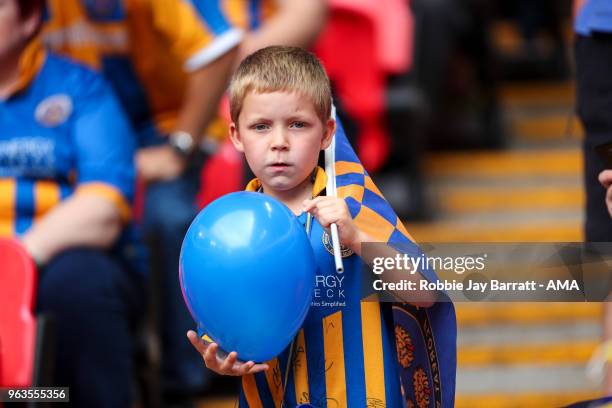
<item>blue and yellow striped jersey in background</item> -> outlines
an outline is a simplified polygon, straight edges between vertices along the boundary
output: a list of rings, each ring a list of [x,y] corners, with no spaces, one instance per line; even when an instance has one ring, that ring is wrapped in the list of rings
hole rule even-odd
[[[20,63],[20,82],[12,96],[0,101],[0,209],[0,236],[13,236],[25,233],[35,220],[44,215],[62,200],[74,193],[96,194],[116,203],[125,221],[130,217],[129,202],[132,198],[135,173],[133,162],[135,139],[128,121],[109,85],[98,75],[90,70],[45,52],[38,40],[34,40],[23,53]]]
[[[232,26],[218,8],[216,1],[202,0],[111,0],[103,1],[81,0],[47,0],[44,34],[45,43],[54,50],[97,69],[111,82],[141,139],[143,144],[153,143],[160,133],[164,134],[173,130],[182,104],[188,72],[196,70],[233,48],[241,41],[242,31]]]

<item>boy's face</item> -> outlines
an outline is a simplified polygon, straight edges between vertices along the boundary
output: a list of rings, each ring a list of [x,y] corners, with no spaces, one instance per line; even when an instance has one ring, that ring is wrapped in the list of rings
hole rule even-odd
[[[244,99],[242,109],[238,119],[239,125],[232,123],[230,127],[231,139],[238,150],[245,153],[246,159],[252,171],[261,182],[265,191],[288,192],[300,186],[308,179],[317,163],[319,152],[329,146],[335,129],[335,122],[330,119],[324,125],[317,115],[312,101],[299,93],[279,91],[267,93],[248,93]]]

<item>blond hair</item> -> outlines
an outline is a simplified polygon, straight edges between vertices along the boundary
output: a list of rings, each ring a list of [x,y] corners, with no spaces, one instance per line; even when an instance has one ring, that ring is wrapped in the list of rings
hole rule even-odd
[[[233,76],[229,87],[230,101],[230,112],[232,121],[238,124],[238,118],[242,109],[244,99],[249,92],[262,93],[281,91],[298,92],[312,100],[316,113],[324,124],[331,116],[331,89],[329,79],[319,60],[311,53],[298,47],[280,46],[271,46],[259,50],[248,56],[242,61]]]

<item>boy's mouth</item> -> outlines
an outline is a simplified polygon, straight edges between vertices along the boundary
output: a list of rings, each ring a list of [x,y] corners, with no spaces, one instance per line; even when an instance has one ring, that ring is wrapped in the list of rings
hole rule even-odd
[[[267,166],[273,170],[274,170],[278,171],[286,169],[291,165],[285,162],[275,162],[270,164]]]

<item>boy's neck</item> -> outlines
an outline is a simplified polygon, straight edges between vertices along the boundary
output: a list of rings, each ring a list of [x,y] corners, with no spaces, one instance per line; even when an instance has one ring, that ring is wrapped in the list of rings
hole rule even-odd
[[[284,191],[279,191],[263,186],[263,192],[277,199],[287,206],[294,214],[298,215],[303,212],[303,204],[304,200],[312,198],[313,182],[311,177],[307,177],[301,184],[290,190]]]

